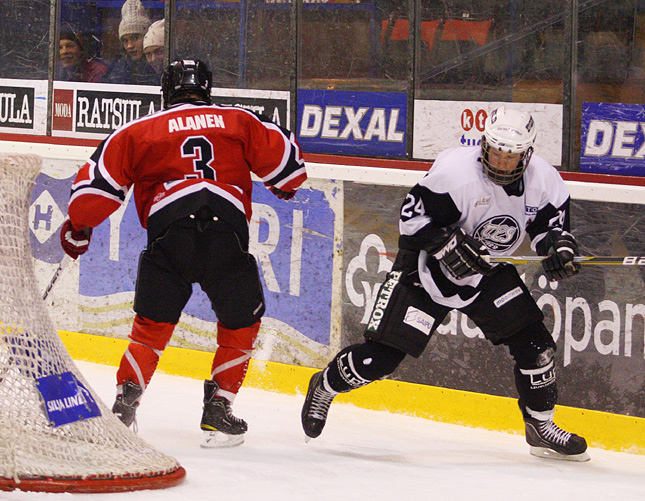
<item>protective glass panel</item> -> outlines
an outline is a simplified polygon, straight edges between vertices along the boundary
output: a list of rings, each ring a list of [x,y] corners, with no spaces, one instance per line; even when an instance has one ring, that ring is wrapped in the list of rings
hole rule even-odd
[[[56,79],[64,81],[95,82],[135,85],[159,85],[161,71],[163,67],[163,22],[154,23],[164,18],[164,1],[154,1],[128,0],[124,2],[100,1],[61,0],[59,27],[58,56],[55,67]],[[153,41],[157,51],[156,63],[144,53],[144,44],[150,52]]]
[[[407,86],[407,77],[410,70],[410,47],[409,36],[412,26],[409,17],[410,8],[407,2],[397,2],[389,1],[378,5],[376,12],[378,37],[378,43],[375,51],[378,56],[378,70],[377,77],[385,81],[387,89],[403,91]],[[424,23],[422,27],[422,37],[427,36],[432,29]],[[428,49],[425,45],[429,40],[425,37],[422,41],[422,49]]]
[[[417,60],[417,97],[429,99],[511,101],[557,103],[562,103],[562,80],[565,52],[564,19],[567,1],[551,0],[543,2],[516,0],[495,2],[482,0],[463,1],[457,0],[437,2],[430,0],[421,0],[421,46]]]
[[[178,2],[174,27],[176,33],[173,57],[199,58],[206,62],[213,73],[213,87],[258,88],[274,90],[288,90],[295,59],[292,47],[292,4],[257,0],[239,1],[203,2]]]
[[[50,0],[14,0],[2,2],[0,21],[0,78],[25,79],[46,79],[48,71],[49,26]]]
[[[278,3],[270,0],[253,0],[249,2],[249,8],[247,12],[246,33],[246,41],[241,47],[240,57],[245,57],[240,69],[244,71],[242,81],[249,88],[254,88],[272,90],[289,90],[290,83],[294,76],[295,58],[294,22],[295,14],[291,2]]]
[[[301,52],[300,79],[299,88],[313,88],[359,90],[404,90],[408,65],[408,2],[386,2],[350,0],[339,0],[325,3],[305,2],[302,8],[302,27],[299,48]]]
[[[576,98],[573,103],[575,115],[571,141],[574,146],[572,160],[573,168],[584,172],[636,176],[645,176],[643,161],[645,154],[645,108],[643,104],[645,96],[644,87],[645,82],[643,54],[645,46],[645,3],[636,0],[606,1],[597,0],[581,2],[578,16],[577,63],[577,79]]]
[[[644,21],[645,5],[635,0],[597,1],[591,2],[581,2],[578,20],[578,96],[580,101],[638,103],[643,103],[643,49],[645,45]]]

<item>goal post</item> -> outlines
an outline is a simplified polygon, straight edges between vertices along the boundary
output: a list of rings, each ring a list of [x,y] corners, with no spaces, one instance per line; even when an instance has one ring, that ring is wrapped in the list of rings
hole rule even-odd
[[[181,482],[185,476],[185,471],[176,459],[158,451],[125,426],[97,396],[73,362],[54,327],[37,285],[30,242],[28,217],[32,188],[41,169],[42,159],[35,155],[0,154],[0,490],[16,490],[51,492],[116,492],[170,487]]]

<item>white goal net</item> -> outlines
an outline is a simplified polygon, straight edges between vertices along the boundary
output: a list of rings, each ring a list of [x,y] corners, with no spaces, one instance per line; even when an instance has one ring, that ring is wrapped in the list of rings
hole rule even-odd
[[[123,425],[94,392],[75,365],[58,335],[49,316],[35,277],[29,234],[28,213],[33,186],[41,168],[41,158],[34,155],[0,155],[0,490],[24,490],[54,492],[110,492],[169,487],[182,481],[186,472],[175,459],[156,450]]]

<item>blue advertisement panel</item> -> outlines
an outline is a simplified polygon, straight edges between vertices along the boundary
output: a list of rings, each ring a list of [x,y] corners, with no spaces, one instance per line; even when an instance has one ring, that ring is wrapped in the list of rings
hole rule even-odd
[[[254,182],[254,215],[250,225],[251,249],[258,261],[266,299],[266,318],[276,319],[316,343],[328,345],[331,327],[332,273],[335,216],[324,191],[313,189],[300,189],[296,197],[288,202],[276,199],[260,182]],[[146,234],[140,225],[134,203],[131,199],[124,210],[118,211],[94,230],[90,250],[80,259],[79,280],[79,293],[83,299],[84,310],[91,310],[97,314],[93,322],[83,324],[84,332],[90,332],[100,324],[106,331],[133,318],[132,308],[139,255],[146,245]],[[181,325],[197,337],[191,343],[200,346],[198,338],[202,329],[205,337],[214,336],[216,317],[207,298],[198,285],[193,285],[193,295],[184,310]]]
[[[295,198],[287,202],[276,198],[259,182],[254,182],[252,219],[249,225],[250,250],[257,260],[267,306],[254,353],[254,359],[309,366],[323,366],[337,346],[340,335],[337,322],[340,307],[339,288],[341,256],[338,249],[342,219],[342,184],[328,179],[308,181]],[[58,329],[121,338],[130,335],[134,316],[133,305],[139,257],[147,242],[146,232],[140,224],[133,200],[129,194],[126,203],[95,229],[89,251],[68,265],[58,279],[49,300],[57,307],[51,310]],[[78,163],[64,161],[48,161],[34,186],[29,213],[31,247],[36,267],[47,283],[63,256],[59,233],[66,216],[71,184],[78,169]],[[212,352],[217,346],[217,318],[201,288],[195,284],[193,294],[185,308],[174,333],[171,345]]]
[[[643,128],[645,121],[645,105],[638,104],[598,103],[584,102],[582,106],[581,145],[581,160],[580,164],[582,172],[638,176],[645,176],[645,134]]]
[[[406,127],[407,97],[405,93],[370,92],[315,90],[299,90],[297,115],[299,140],[304,151],[318,153],[356,155],[404,157],[406,152]]]

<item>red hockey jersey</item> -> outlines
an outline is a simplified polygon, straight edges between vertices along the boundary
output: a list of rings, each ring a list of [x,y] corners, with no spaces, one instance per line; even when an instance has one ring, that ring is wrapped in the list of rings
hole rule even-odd
[[[262,117],[241,108],[198,104],[183,104],[133,121],[116,130],[102,142],[85,165],[80,169],[72,186],[68,214],[75,228],[96,227],[124,202],[129,189],[134,185],[134,199],[141,224],[145,229],[152,223],[159,228],[194,211],[203,205],[211,205],[219,216],[234,222],[244,217],[247,225],[251,217],[252,171],[267,185],[286,191],[295,191],[307,178],[301,151],[295,135]]]

